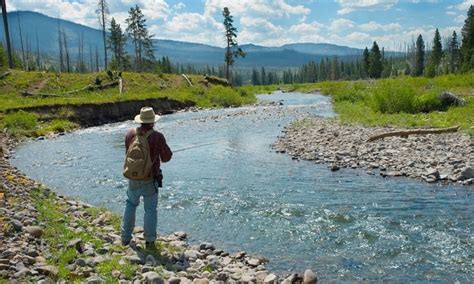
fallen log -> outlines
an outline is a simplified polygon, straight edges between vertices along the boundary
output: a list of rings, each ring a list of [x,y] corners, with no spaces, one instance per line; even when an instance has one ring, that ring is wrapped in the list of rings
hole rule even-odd
[[[182,74],[182,76],[187,82],[189,86],[193,86],[189,78],[184,74]]]
[[[61,95],[70,95],[85,91],[103,90],[104,89],[117,86],[119,85],[119,81],[114,81],[106,84],[94,85],[90,84],[86,86],[83,88],[67,92]]]
[[[398,136],[405,138],[409,136],[409,135],[424,134],[437,134],[446,133],[457,132],[459,128],[459,126],[456,126],[448,128],[432,129],[422,129],[408,130],[400,131],[388,132],[377,135],[371,136],[366,142],[370,142],[387,137]]]
[[[8,72],[5,72],[1,74],[0,75],[0,80],[6,77],[11,74],[11,71],[6,71]]]
[[[55,97],[68,96],[85,91],[103,90],[104,89],[117,86],[119,85],[119,81],[115,81],[105,84],[97,85],[93,85],[91,84],[84,87],[80,89],[74,90],[61,94],[39,93],[34,93],[30,91],[26,90],[21,92],[21,95],[27,97],[31,97],[33,96],[42,98],[49,97]]]

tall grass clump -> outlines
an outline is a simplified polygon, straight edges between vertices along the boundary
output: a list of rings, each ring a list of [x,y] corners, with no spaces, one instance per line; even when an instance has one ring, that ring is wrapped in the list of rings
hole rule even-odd
[[[207,93],[207,97],[213,105],[226,107],[233,106],[240,106],[246,104],[252,103],[256,101],[256,97],[244,89],[239,90],[231,88],[220,86],[212,86]]]
[[[10,133],[16,136],[19,135],[24,135],[31,136],[27,134],[32,132],[37,126],[38,121],[37,120],[37,115],[23,111],[19,111],[14,113],[6,115],[3,119],[3,123]]]
[[[376,111],[383,113],[398,113],[402,112],[409,113],[416,113],[417,111],[416,103],[417,91],[412,85],[404,83],[403,81],[397,82],[390,80],[385,81],[379,81],[377,85],[374,89],[371,98],[371,107]]]

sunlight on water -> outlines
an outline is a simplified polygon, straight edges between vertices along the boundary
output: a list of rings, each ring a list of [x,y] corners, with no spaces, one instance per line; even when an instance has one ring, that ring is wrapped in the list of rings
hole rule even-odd
[[[171,147],[176,150],[197,145],[207,145],[174,154],[172,161],[163,166],[165,188],[160,192],[158,226],[161,232],[183,230],[189,233],[193,241],[209,241],[228,251],[246,250],[270,259],[269,269],[281,271],[310,268],[317,271],[322,281],[408,281],[473,282],[473,228],[474,200],[471,188],[448,185],[430,185],[402,178],[386,179],[357,170],[328,171],[327,166],[293,160],[287,155],[274,153],[269,145],[281,134],[282,128],[296,118],[309,114],[333,116],[329,98],[316,95],[278,94],[260,97],[267,100],[284,101],[285,106],[250,107],[175,114],[163,117],[156,126],[164,133]],[[30,142],[19,146],[13,163],[27,174],[55,188],[61,194],[79,198],[91,204],[107,207],[121,214],[124,207],[126,182],[121,175],[124,154],[123,137],[127,129],[134,126],[130,121],[86,129],[51,140]]]

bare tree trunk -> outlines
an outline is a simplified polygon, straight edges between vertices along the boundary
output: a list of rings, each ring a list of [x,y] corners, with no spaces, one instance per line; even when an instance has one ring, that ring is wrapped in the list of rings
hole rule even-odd
[[[99,72],[99,61],[98,48],[96,44],[95,56],[96,62],[96,72]]]
[[[6,1],[4,0],[0,0],[2,11],[3,22],[4,26],[6,43],[7,45],[7,49],[9,64],[9,68],[12,69],[13,69],[13,64],[12,51],[10,37],[9,29],[8,25],[8,21],[6,5]]]
[[[27,71],[31,71],[30,62],[31,43],[29,42],[29,38],[27,34],[26,36],[26,43],[25,41],[26,47],[26,69]]]
[[[67,72],[69,73],[71,72],[70,67],[70,63],[69,50],[68,50],[66,34],[65,34],[64,30],[62,31],[63,35],[64,47],[65,51],[66,61]]]
[[[106,11],[107,9],[105,0],[104,0],[100,2],[100,8],[102,23],[103,42],[104,48],[104,54],[105,70],[107,70],[107,54],[106,35],[106,24],[105,17]]]
[[[20,41],[21,50],[22,54],[22,64],[25,69],[28,70],[27,65],[26,63],[25,65],[25,54],[23,42],[22,32],[20,18],[20,14],[17,10],[17,19],[19,31]]]
[[[90,69],[89,69],[91,73],[94,72],[93,61],[93,55],[92,46],[90,40],[89,41],[89,48],[90,64]]]
[[[37,56],[36,60],[37,62],[38,70],[39,70],[43,69],[41,67],[40,54],[39,41],[37,29],[36,30],[36,36],[37,52]]]
[[[59,58],[60,62],[59,69],[60,72],[64,71],[64,67],[63,52],[62,35],[60,29],[60,21],[58,17],[58,36],[59,54]]]

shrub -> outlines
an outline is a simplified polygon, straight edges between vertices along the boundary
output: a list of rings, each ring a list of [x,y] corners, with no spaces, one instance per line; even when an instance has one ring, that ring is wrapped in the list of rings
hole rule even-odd
[[[402,80],[399,83],[390,81],[382,81],[374,88],[372,97],[371,101],[371,105],[374,110],[384,113],[397,113],[401,112],[410,113],[416,113],[416,89]]]
[[[4,117],[4,124],[7,129],[12,133],[25,132],[31,131],[35,129],[37,125],[37,115],[23,111],[20,111],[15,113],[9,114]]]
[[[443,105],[440,99],[439,98],[439,92],[434,91],[430,91],[432,92],[426,93],[418,97],[417,98],[415,103],[417,112],[422,112],[426,113],[434,111],[443,111],[447,110],[447,107]]]
[[[239,106],[243,104],[242,98],[237,91],[231,88],[220,86],[214,86],[209,89],[209,90],[207,94],[208,97],[211,102],[212,103],[216,105],[227,107],[232,106]]]

